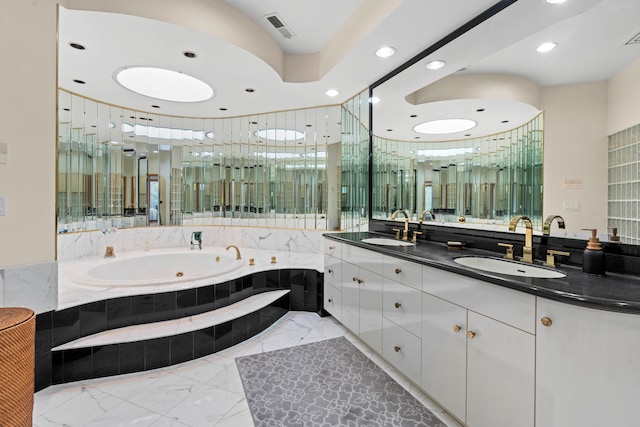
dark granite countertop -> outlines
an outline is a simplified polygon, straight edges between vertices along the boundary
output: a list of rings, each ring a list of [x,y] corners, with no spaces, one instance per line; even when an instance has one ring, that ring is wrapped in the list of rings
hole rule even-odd
[[[445,243],[426,241],[419,241],[416,245],[402,247],[373,245],[361,242],[362,239],[369,237],[391,237],[386,234],[374,232],[347,232],[345,233],[324,233],[324,237],[370,250],[387,255],[415,262],[470,277],[556,301],[597,309],[636,314],[640,314],[640,277],[636,276],[608,273],[604,276],[595,276],[584,273],[580,267],[562,265],[556,269],[566,273],[566,277],[554,279],[532,278],[485,272],[455,263],[454,259],[463,256],[484,256],[497,258],[496,253],[480,249],[464,248],[460,250],[448,250]],[[536,265],[541,266],[542,262],[536,259]]]

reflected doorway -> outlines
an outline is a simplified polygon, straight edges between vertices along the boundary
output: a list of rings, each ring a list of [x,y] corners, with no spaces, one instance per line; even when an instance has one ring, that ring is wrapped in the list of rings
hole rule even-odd
[[[160,202],[159,195],[159,183],[157,174],[149,174],[148,177],[147,206],[149,207],[148,212],[148,222],[150,226],[156,226],[161,225],[160,211],[159,206]]]

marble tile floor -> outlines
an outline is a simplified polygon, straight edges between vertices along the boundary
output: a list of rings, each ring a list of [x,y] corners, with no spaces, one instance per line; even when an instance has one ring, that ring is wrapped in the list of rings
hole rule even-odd
[[[37,427],[64,426],[137,426],[180,426],[250,427],[254,424],[245,398],[241,381],[235,363],[235,357],[274,350],[340,336],[344,336],[367,355],[450,427],[461,427],[458,423],[445,413],[405,377],[391,367],[334,319],[307,312],[290,312],[265,331],[249,340],[221,352],[189,362],[165,368],[138,373],[76,382],[52,386],[35,394],[33,425]]]

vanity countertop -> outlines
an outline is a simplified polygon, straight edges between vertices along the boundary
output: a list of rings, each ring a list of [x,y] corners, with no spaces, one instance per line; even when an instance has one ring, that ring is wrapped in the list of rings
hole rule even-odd
[[[499,254],[485,250],[466,248],[459,250],[448,250],[447,244],[429,241],[418,241],[415,245],[402,247],[373,245],[361,242],[363,238],[380,237],[390,238],[387,234],[371,232],[347,232],[345,233],[325,233],[324,237],[384,254],[463,275],[556,301],[598,309],[627,313],[640,314],[640,277],[636,276],[608,273],[604,276],[595,276],[584,273],[580,267],[561,265],[557,270],[566,273],[566,277],[553,279],[522,277],[495,273],[484,272],[455,263],[453,259],[464,256],[484,256],[499,258]],[[542,265],[542,261],[536,260],[536,265]]]

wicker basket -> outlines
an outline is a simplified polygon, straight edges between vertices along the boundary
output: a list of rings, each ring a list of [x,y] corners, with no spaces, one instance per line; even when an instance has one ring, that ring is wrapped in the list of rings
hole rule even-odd
[[[32,420],[34,393],[35,328],[35,313],[31,310],[24,308],[0,308],[0,426],[32,427]]]

